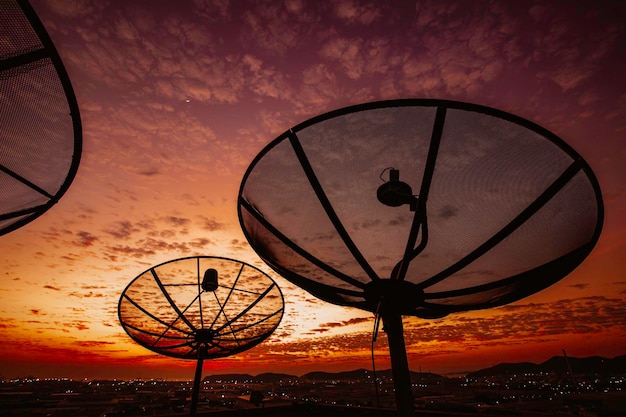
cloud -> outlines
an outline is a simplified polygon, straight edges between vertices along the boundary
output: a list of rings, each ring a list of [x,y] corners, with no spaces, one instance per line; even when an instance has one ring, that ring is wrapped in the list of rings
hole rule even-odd
[[[620,24],[612,22],[611,14],[620,12],[612,6],[595,9],[595,13],[589,13],[583,9],[572,7],[562,7],[556,8],[543,5],[534,5],[528,10],[534,24],[530,37],[534,43],[532,59],[541,65],[540,76],[548,78],[557,84],[564,92],[582,86],[588,79],[594,75],[619,42]],[[576,30],[581,27],[586,27],[585,31]]]
[[[72,232],[68,230],[60,229],[54,226],[38,233],[44,241],[48,243],[56,242],[67,236],[72,234]]]
[[[581,283],[577,284],[572,284],[568,286],[574,288],[581,290],[585,289],[589,287],[589,284],[587,283]]]
[[[84,321],[80,322],[73,322],[65,323],[65,326],[68,326],[74,328],[79,331],[83,331],[91,329],[90,328],[88,324],[88,322]]]
[[[107,286],[88,285],[81,285],[81,289],[87,290],[102,289],[109,289],[109,287]],[[81,310],[79,309],[78,309],[79,311]]]
[[[68,262],[68,264],[71,264],[80,259],[79,255],[71,253],[70,253],[60,256],[60,259],[62,259]]]
[[[230,245],[232,249],[240,251],[243,250],[248,250],[250,247],[247,241],[243,241],[239,239],[233,239],[230,241]]]
[[[199,216],[199,218],[201,222],[201,226],[203,230],[206,230],[212,232],[220,230],[224,230],[225,224],[219,221],[214,218],[210,218],[203,216]]]
[[[295,95],[299,98],[295,104],[299,114],[311,114],[308,112],[322,112],[328,109],[329,104],[340,96],[344,90],[336,75],[334,70],[326,63],[317,63],[304,69],[301,75],[301,83],[299,87],[300,91]]]
[[[344,327],[357,324],[366,323],[373,323],[373,317],[355,317],[357,318],[352,318],[348,320],[339,322],[332,322],[320,324],[320,328],[327,328]]]
[[[342,0],[334,3],[334,10],[337,17],[350,23],[356,23],[364,25],[368,25],[383,17],[383,12],[377,7],[380,3],[374,3],[370,4],[359,2],[352,0]]]
[[[129,238],[132,234],[140,231],[140,229],[132,224],[130,221],[119,221],[104,230],[105,232],[115,238],[124,240]]]
[[[190,224],[191,220],[187,218],[177,217],[179,216],[168,216],[163,218],[164,221],[170,225],[175,227],[186,226]]]
[[[381,74],[385,74],[389,69],[391,60],[389,56],[390,52],[390,44],[388,40],[380,38],[366,40],[359,38],[352,38],[338,37],[329,39],[320,49],[320,55],[324,58],[337,62],[342,68],[349,79],[357,80],[366,75]]]
[[[55,13],[62,16],[75,18],[73,17],[91,16],[99,14],[103,9],[107,7],[107,1],[99,2],[94,2],[87,0],[78,0],[70,2],[60,2],[53,0],[45,0],[43,3]]]
[[[149,177],[162,174],[158,168],[149,168],[147,169],[146,169],[138,171],[139,174],[145,176]]]
[[[588,334],[600,333],[604,328],[626,328],[626,309],[622,300],[603,297],[595,296],[561,300],[552,303],[536,304],[515,304],[498,308],[499,314],[489,317],[474,317],[466,314],[448,316],[444,319],[433,321],[431,325],[425,326],[423,321],[412,321],[404,327],[408,343],[422,343],[428,341],[434,341],[450,343],[455,342],[470,345],[478,344],[488,341],[495,343],[524,343],[541,337],[583,333]]]
[[[75,292],[71,292],[67,295],[70,297],[83,298],[104,298],[105,296],[104,294],[100,293],[94,293],[93,291],[85,292],[79,292],[73,291]]]
[[[242,16],[242,25],[241,38],[244,44],[254,46],[250,49],[259,48],[272,54],[281,56],[286,54],[286,52],[314,30],[317,25],[311,14],[300,11],[296,14],[291,11],[295,9],[285,9],[281,3],[270,2],[256,5],[258,7],[245,10]]]
[[[8,238],[7,251],[3,250],[7,288],[0,290],[9,295],[14,285],[40,285],[33,297],[45,296],[55,303],[61,290],[73,304],[91,308],[69,310],[53,324],[31,319],[29,338],[37,339],[53,331],[76,337],[78,349],[57,349],[42,338],[25,356],[64,354],[70,363],[75,355],[90,364],[89,351],[113,349],[113,340],[129,352],[120,335],[100,340],[91,331],[119,331],[114,293],[103,285],[81,285],[88,271],[121,290],[128,278],[160,261],[210,249],[223,249],[266,269],[221,209],[223,203],[232,200],[242,175],[258,151],[280,133],[309,117],[353,103],[388,98],[423,96],[472,100],[510,110],[517,108],[560,133],[584,123],[574,136],[597,164],[609,215],[601,242],[616,242],[611,248],[620,248],[620,189],[607,166],[612,164],[622,172],[619,132],[624,130],[624,95],[618,87],[621,74],[614,64],[624,32],[620,2],[602,2],[600,7],[560,6],[558,12],[550,4],[515,2],[510,4],[457,1],[382,2],[366,1],[307,2],[299,0],[276,2],[240,2],[196,0],[181,7],[170,5],[147,10],[138,4],[124,3],[112,8],[109,1],[35,1],[69,71],[81,108],[85,145],[75,191],[49,215]],[[477,350],[487,345],[510,346],[545,343],[572,335],[624,337],[623,287],[611,286],[620,262],[600,259],[606,269],[586,272],[606,285],[592,285],[581,279],[569,288],[613,296],[510,305],[491,311],[449,315],[443,320],[405,319],[405,335],[412,358]],[[372,319],[325,313],[324,304],[285,282],[289,315],[274,339],[232,363],[240,365],[249,357],[262,362],[259,351],[274,361],[300,358],[315,367],[319,357],[331,362],[369,359]],[[35,284],[30,271],[33,256],[39,265],[58,273],[52,285]],[[48,318],[52,311],[28,300],[20,311],[30,318]],[[2,327],[25,328],[23,321],[10,318],[10,304],[5,303]],[[592,141],[585,145],[586,132],[611,140],[613,153]],[[454,207],[444,207],[430,215],[454,218]],[[85,311],[94,312],[92,300],[103,313],[82,321]],[[378,337],[377,356],[386,344],[386,337]],[[381,225],[359,221],[359,230]],[[155,355],[138,358],[140,363],[152,363]],[[399,216],[392,225],[408,221]],[[14,345],[30,347],[25,340]],[[604,84],[591,84],[602,77]]]
[[[82,341],[80,340],[75,342],[76,345],[81,347],[84,348],[100,348],[110,346],[112,346],[116,344],[116,342],[110,341],[100,341],[88,340],[84,340]]]
[[[93,245],[98,239],[96,236],[88,232],[84,231],[80,231],[76,233],[78,240],[75,240],[73,243],[81,247],[89,247]]]
[[[329,331],[329,329],[325,328],[315,328],[317,329],[312,329],[312,331],[306,334],[308,334],[313,335],[319,333],[323,333]]]
[[[210,239],[204,238],[196,238],[189,242],[190,246],[194,248],[204,248],[207,246],[214,244]]]
[[[133,247],[126,245],[111,245],[106,247],[106,256],[111,259],[115,260],[117,259],[116,255],[124,255],[129,256],[135,258],[141,258],[155,255],[156,251],[148,248],[140,247]]]
[[[138,259],[152,256],[160,252],[168,252],[189,253],[190,251],[189,245],[185,242],[170,242],[160,239],[155,239],[151,237],[143,239],[139,239],[134,246],[126,245],[107,245],[105,248],[105,253],[107,257],[111,258],[117,255],[123,255]]]
[[[231,15],[230,4],[231,6],[230,0],[193,0],[193,4],[195,8],[195,12],[201,16],[210,20],[210,21],[222,23],[229,21]]]
[[[250,54],[246,54],[242,60],[245,70],[245,83],[252,92],[262,97],[289,99],[292,89],[287,80],[282,72],[271,66],[264,65],[263,61]]]

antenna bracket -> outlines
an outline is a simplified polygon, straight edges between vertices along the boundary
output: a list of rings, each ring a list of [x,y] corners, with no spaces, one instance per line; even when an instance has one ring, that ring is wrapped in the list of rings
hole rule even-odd
[[[413,195],[411,187],[406,183],[399,180],[399,170],[390,167],[389,172],[389,181],[381,185],[377,190],[377,199],[383,204],[392,207],[396,207],[409,204],[411,211],[416,211],[418,198]]]

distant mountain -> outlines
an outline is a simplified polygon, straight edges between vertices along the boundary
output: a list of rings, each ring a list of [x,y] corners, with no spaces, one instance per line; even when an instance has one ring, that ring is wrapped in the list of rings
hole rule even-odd
[[[217,383],[221,382],[228,383],[235,381],[241,382],[246,381],[251,381],[255,378],[251,375],[247,374],[222,374],[218,375],[213,375],[207,376],[203,378],[203,382],[212,383]]]
[[[231,383],[248,381],[254,383],[276,383],[282,381],[290,381],[305,380],[310,382],[337,381],[363,381],[373,377],[373,372],[365,369],[356,369],[358,370],[331,373],[333,372],[311,372],[299,377],[293,375],[278,373],[265,373],[254,376],[247,374],[223,374],[206,376],[203,381],[207,383]],[[446,377],[431,373],[426,373],[410,372],[411,380],[415,382],[429,380],[446,379]],[[376,377],[391,380],[392,378],[392,370],[385,370],[377,371]]]
[[[537,373],[541,372],[540,365],[528,362],[523,362],[519,363],[503,363],[484,369],[473,372],[466,375],[469,377],[477,377],[501,375],[508,375],[528,373]]]
[[[329,372],[311,372],[299,377],[303,380],[314,381],[322,381],[337,380],[348,381],[365,380],[373,376],[373,372],[365,369],[359,369],[357,370],[333,373]],[[418,381],[440,379],[446,379],[446,377],[431,373],[420,373],[411,371],[410,376],[412,381]],[[389,370],[381,370],[376,372],[377,378],[392,379],[392,370],[388,369]]]
[[[598,356],[583,358],[568,357],[570,365],[574,374],[581,373],[613,374],[620,373],[626,373],[626,355],[622,355],[611,359]],[[555,372],[567,372],[567,363],[564,356],[555,356],[540,365],[543,368]]]
[[[503,363],[484,369],[467,374],[468,377],[477,377],[518,374],[525,373],[537,373],[541,372],[552,373],[568,373],[568,366],[565,356],[555,356],[542,363],[538,364],[528,362],[514,363]],[[622,355],[611,359],[598,356],[583,358],[567,357],[568,360],[574,374],[598,374],[602,375],[626,373],[626,355]]]
[[[297,376],[293,375],[278,373],[264,373],[258,375],[254,377],[254,381],[260,383],[287,381],[291,380],[295,381],[299,379]]]
[[[254,376],[247,374],[226,374],[206,376],[203,380],[209,383],[228,383],[249,381],[255,383],[275,383],[288,380],[304,380],[312,382],[335,381],[363,381],[373,377],[373,372],[364,368],[351,371],[337,372],[311,372],[298,377],[294,375],[279,373],[265,373]],[[564,356],[555,356],[542,363],[538,364],[529,362],[511,363],[503,363],[467,374],[468,377],[478,377],[542,372],[564,374],[568,373],[567,362]],[[611,359],[597,356],[582,358],[568,357],[573,374],[592,374],[607,375],[626,374],[626,354]],[[411,370],[410,375],[413,382],[428,380],[448,379],[438,374],[413,372]],[[392,380],[392,371],[388,369],[377,371],[377,378]]]
[[[207,383],[232,383],[236,381],[240,383],[246,381],[254,383],[267,383],[278,382],[282,380],[298,380],[298,377],[294,375],[271,373],[265,373],[254,376],[247,374],[222,374],[206,376],[203,381]]]
[[[372,371],[370,371],[363,369],[357,369],[359,370],[340,372],[336,373],[326,372],[312,372],[302,375],[301,378],[303,380],[314,381],[337,380],[362,380],[367,378],[372,375]]]

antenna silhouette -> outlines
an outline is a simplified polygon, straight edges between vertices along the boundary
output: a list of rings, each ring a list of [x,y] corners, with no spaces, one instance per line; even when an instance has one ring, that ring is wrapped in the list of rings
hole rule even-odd
[[[455,312],[489,308],[513,302],[550,286],[576,268],[591,251],[599,238],[603,220],[603,205],[599,185],[590,167],[569,145],[549,131],[523,118],[495,109],[462,102],[428,99],[409,99],[368,103],[341,109],[315,117],[288,130],[265,147],[252,162],[242,180],[238,201],[239,222],[251,246],[272,269],[318,298],[334,304],[355,307],[381,315],[388,338],[399,416],[412,416],[414,412],[402,317],[439,318]],[[389,169],[389,180],[382,176]]]
[[[3,42],[0,42],[0,76],[2,83],[2,104],[0,111],[1,126],[0,135],[0,235],[8,233],[32,221],[56,204],[69,187],[77,172],[82,149],[82,131],[78,105],[68,76],[61,60],[50,38],[38,17],[27,1],[6,0],[0,3]]]
[[[227,258],[207,256],[197,256],[173,260],[150,268],[139,275],[124,290],[118,303],[118,314],[121,325],[133,340],[148,349],[166,356],[197,361],[189,416],[196,415],[203,361],[233,355],[254,347],[270,336],[280,323],[284,310],[283,296],[277,284],[267,275],[260,270],[243,262]]]

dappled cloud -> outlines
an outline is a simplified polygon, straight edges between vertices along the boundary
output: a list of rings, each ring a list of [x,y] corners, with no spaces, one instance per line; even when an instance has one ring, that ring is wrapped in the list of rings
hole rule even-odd
[[[414,97],[458,100],[494,107],[527,118],[561,137],[590,164],[600,183],[607,213],[598,246],[580,267],[551,288],[511,305],[492,310],[453,314],[438,320],[403,319],[409,362],[449,369],[466,368],[468,360],[510,360],[526,346],[527,359],[542,360],[566,344],[597,355],[614,355],[626,342],[626,285],[623,278],[626,232],[626,141],[626,92],[623,84],[626,3],[607,0],[568,2],[374,1],[253,1],[121,2],[90,0],[30,0],[65,63],[79,106],[84,139],[79,170],[69,190],[48,212],[24,227],[2,237],[1,329],[6,337],[0,348],[0,375],[49,370],[49,374],[75,369],[74,375],[141,375],[191,377],[193,365],[157,355],[135,344],[122,330],[116,313],[121,293],[143,270],[174,259],[199,255],[233,257],[254,265],[275,277],[285,296],[285,316],[273,335],[250,351],[205,365],[208,372],[217,373],[225,369],[304,372],[315,369],[370,367],[374,314],[324,303],[280,277],[252,251],[238,222],[237,200],[242,180],[251,162],[272,140],[307,119],[346,106],[371,101]],[[407,219],[400,215],[382,221],[344,220],[360,235],[401,227]],[[382,328],[374,348],[376,360],[386,365],[389,349]],[[458,217],[458,207],[444,206],[427,214],[450,222]],[[350,159],[329,145],[328,158],[339,165]],[[327,230],[312,230],[304,237],[329,242]],[[280,199],[298,205],[288,187]],[[361,152],[371,145],[364,141],[353,152]],[[335,244],[328,252],[348,250]],[[293,219],[293,212],[285,212],[282,219]],[[307,229],[306,221],[292,227]],[[353,179],[335,178],[336,184]]]

